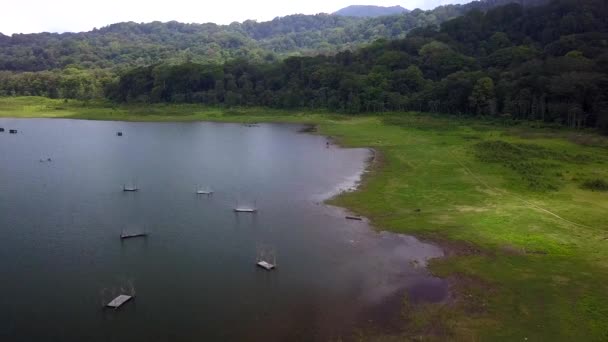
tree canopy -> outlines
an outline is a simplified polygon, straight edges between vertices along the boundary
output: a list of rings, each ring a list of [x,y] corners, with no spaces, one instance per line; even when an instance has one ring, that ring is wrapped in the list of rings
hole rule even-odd
[[[332,56],[292,57],[273,64],[261,64],[242,59],[219,65],[188,63],[177,65],[161,64],[133,69],[121,76],[118,82],[108,86],[106,94],[117,101],[170,102],[196,102],[214,105],[257,105],[281,108],[309,107],[351,113],[370,111],[413,110],[491,116],[527,120],[539,120],[576,127],[607,127],[608,80],[608,26],[604,18],[608,16],[608,7],[603,0],[588,1],[583,5],[573,0],[559,0],[545,6],[525,10],[519,3],[499,7],[486,12],[472,11],[464,16],[444,23],[439,30],[429,29],[414,30],[404,39],[390,41],[380,40],[356,51],[344,51]]]
[[[555,0],[547,4],[535,7],[525,7],[518,3],[492,8],[486,11],[475,8],[464,15],[445,22],[438,27],[433,25],[415,28],[404,38],[393,40],[379,39],[363,47],[325,55],[287,57],[278,60],[271,56],[252,58],[248,55],[234,57],[223,62],[212,61],[202,62],[195,58],[187,58],[179,64],[170,58],[149,59],[140,66],[110,69],[86,68],[76,64],[59,69],[35,72],[0,71],[0,95],[34,95],[86,99],[104,96],[118,102],[182,102],[229,106],[265,106],[279,108],[322,108],[345,113],[410,110],[496,117],[506,119],[535,120],[574,127],[595,127],[608,130],[608,13],[608,4],[603,0]],[[287,32],[286,28],[269,24],[246,23],[233,25],[260,39],[273,36],[271,32]],[[344,19],[321,15],[283,18],[276,22],[304,20],[300,29],[292,28],[292,34],[310,34],[305,23],[311,20],[339,21]],[[129,29],[136,37],[147,25],[121,24],[117,27],[104,28],[104,32]],[[416,17],[415,10],[413,16],[379,17],[364,22],[399,20]],[[188,25],[177,24],[177,31],[190,29]],[[218,53],[228,53],[222,48],[218,48]],[[225,44],[240,44],[236,40]]]
[[[319,54],[330,54],[368,44],[378,39],[390,39],[403,38],[411,30],[418,27],[437,26],[443,22],[461,15],[474,8],[483,10],[500,4],[517,0],[488,0],[464,5],[447,5],[428,11],[416,10],[408,13],[372,18],[360,18],[326,14],[310,15],[292,15],[265,22],[247,21],[228,25],[204,24],[187,24],[176,22],[157,22],[145,23],[123,22],[87,32],[58,34],[52,33],[0,35],[0,71],[30,72],[60,69],[73,66],[86,69],[118,69],[162,63],[177,64],[191,61],[201,63],[222,63],[233,59],[244,58],[256,62],[269,61],[294,55],[307,56]]]

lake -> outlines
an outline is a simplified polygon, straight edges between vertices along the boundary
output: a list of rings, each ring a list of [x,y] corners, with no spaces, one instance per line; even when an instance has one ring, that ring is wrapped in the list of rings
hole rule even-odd
[[[300,132],[304,126],[281,124],[247,125],[218,123],[137,123],[42,119],[0,119],[0,162],[0,290],[2,294],[0,317],[0,341],[31,341],[324,340],[349,335],[367,325],[390,329],[397,325],[403,296],[408,295],[411,301],[441,302],[447,294],[447,282],[431,276],[425,268],[427,259],[444,255],[440,248],[408,236],[376,232],[364,221],[345,220],[346,211],[321,204],[327,197],[354,186],[371,155],[368,149],[345,149],[326,145],[327,138]],[[122,292],[134,290],[137,297],[118,310],[103,309],[103,305]],[[261,250],[276,256],[277,269],[268,272],[254,265]],[[146,238],[120,240],[121,232],[147,232]],[[257,207],[256,214],[234,213],[236,205]],[[213,189],[213,196],[195,194],[198,188]],[[139,192],[123,192],[123,185],[136,185]],[[17,129],[19,134],[9,134],[8,129]]]

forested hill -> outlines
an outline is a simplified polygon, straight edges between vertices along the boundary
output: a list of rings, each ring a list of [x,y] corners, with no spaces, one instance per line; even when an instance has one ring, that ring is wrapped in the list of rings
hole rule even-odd
[[[107,95],[120,102],[191,102],[230,105],[259,105],[283,108],[327,108],[333,111],[356,113],[366,111],[413,110],[499,117],[505,119],[535,120],[575,127],[595,127],[608,129],[608,7],[605,0],[555,0],[549,5],[527,9],[515,3],[486,12],[473,11],[464,16],[444,23],[439,31],[419,28],[402,40],[379,42],[355,52],[344,52],[333,56],[293,57],[272,65],[256,65],[242,60],[219,66],[188,63],[177,66],[159,65],[135,69],[121,77],[119,82],[107,89]]]
[[[365,5],[354,5],[338,10],[332,14],[341,16],[362,17],[374,17],[392,15],[400,14],[409,12],[410,11],[400,6],[394,6],[388,7]]]
[[[486,9],[501,4],[523,0],[485,0],[464,5],[454,5],[442,6],[430,11],[417,10],[399,15],[370,18],[345,17],[325,14],[311,15],[295,15],[279,18],[266,22],[247,21],[230,25],[167,23],[156,22],[141,24],[131,22],[115,24],[88,32],[57,34],[46,33],[32,34],[17,34],[10,37],[0,35],[0,70],[21,72],[63,69],[69,66],[81,69],[108,69],[149,65],[160,62],[177,64],[187,61],[203,63],[220,63],[236,58],[246,58],[254,62],[270,61],[278,57],[288,55],[300,55],[331,54],[344,49],[349,49],[380,39],[390,39],[403,38],[413,28],[435,25],[464,14],[473,8]],[[542,0],[525,0],[531,3]]]

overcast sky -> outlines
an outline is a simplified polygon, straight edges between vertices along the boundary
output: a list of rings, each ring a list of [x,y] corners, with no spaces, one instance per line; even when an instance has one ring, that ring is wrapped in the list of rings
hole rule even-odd
[[[243,21],[249,19],[264,21],[270,20],[278,16],[300,13],[306,14],[329,13],[352,4],[360,4],[386,6],[400,5],[409,9],[419,8],[430,9],[442,4],[470,2],[466,0],[295,0],[217,0],[213,1],[199,0],[98,0],[94,1],[84,0],[2,0],[0,7],[0,30],[3,34],[45,32],[73,32],[86,31],[118,22],[129,21],[142,22],[161,21],[165,22],[173,20],[190,23],[199,23],[212,22],[220,24],[228,24],[234,21]]]

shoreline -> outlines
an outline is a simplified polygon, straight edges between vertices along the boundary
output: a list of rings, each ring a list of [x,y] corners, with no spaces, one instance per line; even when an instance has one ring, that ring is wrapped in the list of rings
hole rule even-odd
[[[453,280],[435,274],[429,267],[433,260],[445,259],[454,254],[447,249],[446,244],[414,234],[390,231],[375,224],[373,220],[366,216],[358,213],[349,207],[332,203],[345,194],[364,191],[365,184],[373,177],[373,173],[381,169],[382,152],[376,148],[368,147],[356,147],[368,151],[369,155],[364,158],[362,167],[353,175],[349,176],[328,193],[321,194],[319,203],[329,208],[337,209],[347,215],[352,214],[362,218],[372,234],[386,234],[407,239],[412,238],[423,243],[432,245],[442,250],[442,255],[425,260],[423,267],[430,276],[446,281],[448,289],[444,299],[438,302],[427,304],[436,305],[450,304],[455,296],[452,290]],[[48,120],[108,121],[129,123],[133,122],[148,123],[169,123],[200,122],[238,124],[245,124],[251,122],[273,124],[301,124],[304,128],[297,133],[318,135],[326,138],[334,146],[341,149],[354,148],[344,145],[340,139],[322,133],[317,123],[306,123],[275,121],[270,122],[256,117],[251,121],[245,121],[236,119],[228,121],[205,120],[183,121],[154,121],[144,120],[140,121],[128,120],[101,120],[94,118],[37,117],[20,118],[0,117],[0,119],[27,120],[43,119]],[[374,311],[391,312],[395,312],[395,317],[386,316],[384,321],[376,321],[372,324],[364,324],[363,328],[374,330],[380,327],[393,327],[383,332],[395,334],[404,332],[395,327],[395,320],[399,319],[396,307],[402,305],[386,300],[370,309]],[[403,299],[408,300],[408,287],[403,283],[396,292],[390,298],[400,298],[400,304]],[[416,311],[416,303],[410,308]]]
[[[364,167],[357,173],[327,193],[320,195],[320,203],[330,206],[339,207],[347,212],[360,216],[365,219],[376,232],[388,232],[408,236],[412,236],[423,242],[431,243],[441,247],[444,252],[442,259],[452,255],[470,255],[470,252],[462,253],[458,251],[468,251],[475,250],[479,253],[478,249],[463,246],[460,242],[440,237],[434,238],[413,233],[404,233],[391,231],[373,223],[373,219],[359,213],[348,207],[337,205],[333,203],[345,194],[366,191],[362,188],[372,179],[374,172],[381,170],[384,158],[382,151],[375,147],[353,147],[368,150],[370,155],[364,162]],[[263,117],[254,116],[248,118],[238,117],[207,118],[180,120],[174,116],[158,117],[159,120],[149,120],[157,117],[152,116],[143,118],[138,116],[134,116],[128,120],[116,118],[78,117],[54,117],[36,116],[26,117],[0,116],[0,120],[4,119],[19,120],[31,120],[35,119],[89,121],[137,123],[194,123],[198,122],[244,124],[252,123],[283,124],[296,124],[304,126],[298,133],[324,136],[331,144],[341,148],[353,148],[342,142],[340,138],[323,134],[319,127],[319,123],[279,120],[267,120]]]
[[[475,119],[459,120],[454,117],[439,117],[411,112],[353,116],[339,115],[325,112],[277,111],[256,108],[227,111],[199,106],[125,107],[116,110],[69,105],[67,109],[54,110],[53,100],[23,98],[0,100],[0,116],[136,122],[191,122],[196,121],[246,123],[260,122],[314,125],[316,132],[307,132],[331,138],[340,147],[372,148],[376,151],[374,161],[367,166],[355,191],[344,192],[323,202],[367,217],[375,230],[412,236],[442,248],[446,256],[430,261],[429,268],[433,275],[449,280],[453,297],[444,305],[424,306],[403,318],[404,336],[425,336],[436,339],[529,339],[544,340],[573,335],[591,340],[601,336],[604,319],[580,305],[586,303],[606,312],[608,305],[601,300],[608,289],[608,270],[601,261],[607,258],[605,213],[608,208],[608,193],[579,188],[583,179],[608,179],[608,137],[578,131],[574,140],[572,130],[548,130],[531,127],[506,127]],[[542,192],[530,189],[524,173],[509,166],[522,164],[553,165],[549,170],[541,169],[540,181],[556,185],[556,190]],[[507,147],[525,150],[523,158],[506,156],[496,161],[480,160],[476,154],[484,143],[497,141]],[[581,225],[575,226],[522,203],[520,197]],[[20,110],[23,102],[39,106],[26,112]],[[549,293],[544,290],[549,283],[553,290]],[[381,329],[370,336],[384,335]]]
[[[355,326],[353,331],[345,331],[346,336],[353,336],[361,329],[380,330],[385,333],[398,334],[402,332],[399,326],[399,314],[403,300],[409,297],[410,288],[405,278],[403,279],[392,280],[393,291],[378,303],[364,305],[357,314],[359,323]],[[369,173],[377,167],[379,151],[374,148],[362,148],[355,148],[366,152],[360,166],[353,175],[348,176],[330,192],[322,195],[321,204],[327,208],[348,214],[353,212],[350,208],[332,205],[328,203],[346,193],[351,193],[363,191],[362,187]],[[373,240],[378,239],[413,239],[418,242],[436,247],[441,251],[441,256],[417,260],[415,264],[410,263],[410,267],[421,268],[419,276],[426,274],[430,277],[446,280],[435,275],[428,267],[429,262],[436,258],[443,258],[446,254],[443,247],[432,242],[426,241],[412,234],[393,232],[374,226],[369,219],[364,217],[365,227],[364,234],[370,234]],[[335,137],[326,136],[319,132],[318,125],[308,124],[303,124],[307,131],[300,130],[301,133],[320,135],[332,142],[332,148],[343,149],[353,149],[342,144]],[[11,120],[76,120],[81,121],[85,119],[61,118],[7,118]],[[442,300],[433,304],[445,303],[452,295],[448,290]],[[356,302],[367,303],[363,298],[352,298]],[[243,123],[238,121],[224,123],[238,125]],[[426,299],[413,298],[418,302],[425,303]],[[378,291],[384,290],[383,285],[377,285]],[[408,268],[405,264],[402,270],[405,275]],[[376,291],[370,291],[364,295],[373,295]],[[201,120],[195,122],[217,122]],[[90,121],[107,121],[91,119]],[[151,123],[146,120],[141,123]],[[387,272],[387,277],[393,273]],[[117,121],[121,122],[134,122],[132,121]],[[293,123],[279,123],[288,125]],[[0,118],[1,122],[5,118]]]

